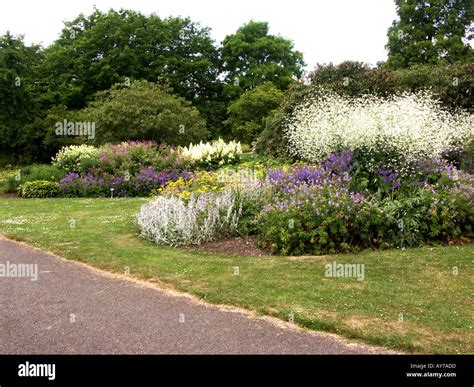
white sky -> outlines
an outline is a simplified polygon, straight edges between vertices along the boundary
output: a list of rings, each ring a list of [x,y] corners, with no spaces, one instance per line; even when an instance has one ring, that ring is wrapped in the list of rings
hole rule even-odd
[[[188,16],[194,21],[211,28],[213,37],[219,44],[226,35],[234,33],[238,27],[252,19],[258,21],[268,21],[270,26],[270,33],[279,34],[292,40],[297,50],[302,51],[309,71],[318,63],[339,63],[345,60],[358,60],[373,64],[386,58],[385,46],[387,39],[387,30],[396,17],[394,0],[218,0],[27,0],[3,0],[0,4],[0,35],[8,30],[14,34],[24,34],[27,43],[42,43],[45,47],[57,38],[63,26],[63,21],[72,20],[81,13],[90,14],[95,4],[100,10],[127,8],[147,14],[156,13],[161,17],[174,16]]]

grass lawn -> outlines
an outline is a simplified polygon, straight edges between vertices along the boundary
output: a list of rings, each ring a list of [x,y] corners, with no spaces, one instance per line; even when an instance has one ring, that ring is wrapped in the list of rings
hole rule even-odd
[[[234,305],[287,319],[293,313],[295,322],[307,328],[334,332],[350,338],[407,352],[436,353],[474,353],[473,312],[474,245],[366,252],[313,258],[270,257],[239,257],[190,251],[157,246],[138,238],[133,216],[146,199],[0,199],[0,233],[10,238],[23,241],[70,259],[80,261],[105,270],[124,273],[125,267],[129,267],[132,275],[149,280],[154,279],[180,290],[194,294],[210,303]],[[365,281],[359,281],[355,278],[328,278],[324,276],[326,263],[365,263]],[[239,267],[240,275],[234,275],[234,267]],[[453,267],[458,267],[459,275],[453,275]]]

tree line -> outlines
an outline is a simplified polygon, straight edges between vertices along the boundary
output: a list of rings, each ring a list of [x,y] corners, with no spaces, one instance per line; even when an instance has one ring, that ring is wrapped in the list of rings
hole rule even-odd
[[[47,47],[25,44],[23,37],[7,33],[0,37],[0,163],[23,163],[47,161],[62,145],[86,141],[75,137],[58,137],[55,132],[55,123],[65,121],[94,121],[99,129],[96,138],[86,140],[98,143],[128,139],[148,139],[168,143],[183,143],[219,137],[235,138],[250,144],[265,134],[261,132],[290,105],[299,88],[314,84],[326,85],[346,93],[392,93],[397,91],[433,87],[444,103],[453,107],[472,108],[473,50],[469,42],[474,35],[472,2],[465,0],[395,0],[399,17],[388,30],[388,60],[373,67],[363,63],[345,62],[339,65],[319,65],[303,79],[305,65],[302,53],[296,50],[291,40],[271,33],[267,22],[250,21],[216,45],[211,36],[211,30],[187,18],[174,17],[162,18],[155,14],[146,15],[130,10],[95,11],[66,23],[57,40]]]

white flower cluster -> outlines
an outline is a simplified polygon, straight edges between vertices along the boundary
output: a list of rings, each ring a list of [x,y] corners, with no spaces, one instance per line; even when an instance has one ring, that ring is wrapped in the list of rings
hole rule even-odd
[[[222,235],[232,232],[236,228],[242,212],[241,206],[237,206],[232,190],[227,190],[219,193],[203,193],[198,196],[193,195],[185,202],[180,198],[173,196],[159,196],[150,203],[142,206],[140,212],[137,216],[137,222],[141,230],[141,236],[158,244],[174,246],[193,244],[199,244],[213,240]]]
[[[220,138],[211,142],[203,143],[202,140],[199,144],[193,145],[192,143],[187,147],[181,147],[181,155],[186,159],[199,163],[215,163],[219,165],[230,163],[237,159],[242,152],[241,146],[240,142],[231,141],[227,143]]]
[[[99,153],[98,149],[93,146],[83,144],[81,145],[73,145],[64,147],[60,149],[60,150],[52,160],[53,164],[59,168],[67,172],[77,172],[80,170],[82,162],[87,159],[95,159],[99,157]]]
[[[365,96],[358,98],[343,97],[324,89],[319,95],[301,104],[289,118],[286,133],[292,154],[308,161],[317,162],[324,159],[335,150],[348,147],[352,150],[365,149],[372,151],[383,150],[387,146],[408,162],[421,158],[439,157],[443,152],[458,150],[474,132],[474,116],[465,112],[453,114],[441,107],[438,101],[434,100],[428,92],[406,93],[385,99],[373,96]]]

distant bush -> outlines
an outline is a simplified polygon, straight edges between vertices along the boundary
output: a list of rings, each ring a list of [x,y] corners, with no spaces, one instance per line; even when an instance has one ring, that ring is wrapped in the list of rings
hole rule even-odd
[[[459,166],[464,170],[472,174],[474,174],[474,136],[472,136],[470,140],[465,143],[461,152],[459,159]]]
[[[50,162],[52,157],[62,148],[72,145],[79,145],[90,142],[86,136],[76,136],[56,135],[57,123],[63,123],[65,119],[68,122],[76,122],[80,120],[76,111],[67,109],[65,106],[55,106],[45,112],[45,116],[37,117],[31,122],[24,127],[22,139],[22,147],[23,151],[19,161],[24,164],[29,164],[33,162],[44,163]]]
[[[459,108],[465,109],[470,111],[474,110],[474,63],[456,63],[448,65],[417,65],[407,69],[399,69],[394,72],[398,90],[415,92],[416,91],[429,89],[434,96],[442,102],[444,106],[453,110]]]
[[[322,87],[327,88],[341,95],[357,97],[368,94],[377,95],[385,97],[405,91],[415,92],[429,89],[433,96],[442,102],[445,107],[453,110],[457,108],[472,110],[474,99],[474,63],[432,64],[415,65],[409,68],[393,70],[385,67],[373,67],[361,62],[346,61],[337,65],[330,64],[326,65],[318,65],[310,75],[311,87]]]
[[[22,197],[29,198],[50,198],[58,196],[59,192],[59,184],[56,182],[47,181],[43,180],[36,180],[23,183],[19,188],[19,192]]]
[[[21,169],[21,180],[26,181],[43,180],[56,182],[60,180],[64,176],[64,172],[55,166],[46,164],[35,164],[28,166]]]
[[[98,93],[95,100],[86,108],[79,112],[82,121],[95,122],[96,130],[95,143],[99,145],[110,142],[115,143],[128,140],[145,141],[150,140],[160,143],[164,143],[172,145],[183,145],[202,140],[206,140],[209,134],[206,128],[204,119],[200,117],[199,112],[191,103],[175,95],[155,84],[144,81],[135,81],[128,87],[117,85],[106,91]]]
[[[248,91],[244,92],[240,97],[229,105],[228,110],[229,117],[226,122],[231,126],[233,137],[240,141],[245,142],[249,144],[255,140],[264,128],[266,119],[273,110],[279,107],[284,97],[284,93],[277,88],[272,82],[266,82]]]
[[[300,104],[302,100],[311,94],[312,89],[308,86],[300,82],[294,82],[286,93],[282,103],[279,108],[275,110],[269,115],[265,121],[265,127],[258,138],[256,146],[256,152],[261,155],[277,157],[289,157],[287,139],[284,134],[287,127],[287,122],[288,118],[296,107]]]
[[[17,188],[22,184],[32,181],[43,180],[47,181],[58,182],[65,174],[62,170],[52,165],[33,164],[29,166],[21,168],[15,172],[10,173],[8,177],[4,180],[3,185],[5,192],[16,192]]]
[[[363,62],[345,61],[337,65],[331,63],[326,65],[322,64],[318,64],[314,70],[309,76],[312,87],[323,87],[331,90],[337,94],[358,97],[368,94],[373,94],[383,96],[387,96],[395,93],[398,87],[396,77],[393,71],[381,68],[374,68]]]

